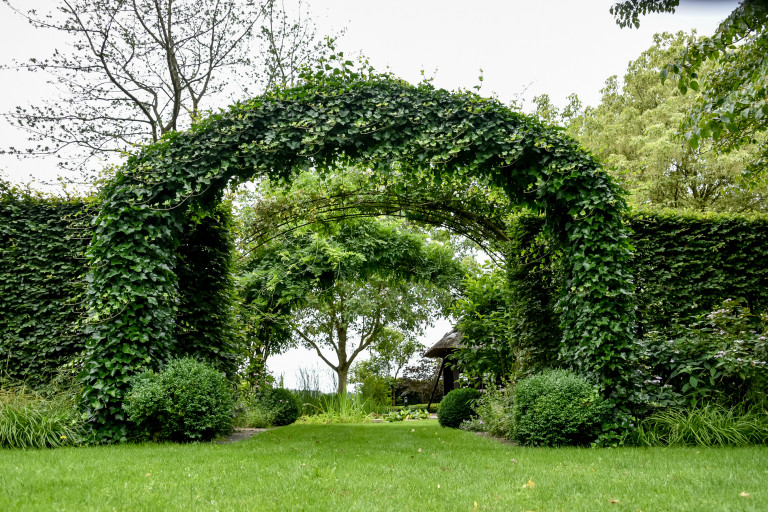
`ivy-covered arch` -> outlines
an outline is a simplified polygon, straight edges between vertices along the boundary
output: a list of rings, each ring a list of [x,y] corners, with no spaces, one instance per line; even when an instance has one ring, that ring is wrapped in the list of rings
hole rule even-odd
[[[103,439],[121,439],[125,434],[121,405],[128,377],[141,367],[155,365],[174,353],[177,298],[177,249],[188,214],[211,211],[229,186],[265,175],[289,178],[296,170],[313,167],[321,169],[356,163],[366,165],[378,173],[429,174],[439,181],[443,177],[485,181],[503,189],[513,204],[545,213],[549,229],[563,241],[568,283],[560,303],[564,355],[569,364],[600,379],[607,388],[621,387],[621,368],[632,356],[631,280],[625,269],[630,250],[620,214],[626,206],[617,188],[600,166],[563,133],[507,108],[499,102],[467,92],[452,93],[424,84],[414,86],[388,76],[334,78],[316,76],[298,88],[270,93],[211,116],[185,132],[174,133],[130,158],[103,191],[103,202],[89,254],[91,269],[88,294],[92,328],[84,371],[84,401],[93,419],[94,432]]]

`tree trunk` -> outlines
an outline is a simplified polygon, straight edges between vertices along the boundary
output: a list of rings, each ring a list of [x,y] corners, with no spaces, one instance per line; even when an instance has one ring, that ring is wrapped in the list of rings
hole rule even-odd
[[[337,392],[340,398],[346,396],[347,388],[348,373],[349,369],[349,363],[339,364],[337,371],[338,381]]]

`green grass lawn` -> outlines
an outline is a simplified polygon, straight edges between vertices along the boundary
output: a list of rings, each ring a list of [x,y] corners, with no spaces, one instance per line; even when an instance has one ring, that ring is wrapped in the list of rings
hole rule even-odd
[[[435,420],[389,424],[339,425],[296,425],[276,429],[234,444],[152,445],[128,445],[19,451],[0,450],[0,511],[54,510],[155,511],[174,510],[440,511],[489,510],[518,511],[730,511],[768,511],[768,448],[712,448],[538,449],[518,447],[462,431],[441,428]]]

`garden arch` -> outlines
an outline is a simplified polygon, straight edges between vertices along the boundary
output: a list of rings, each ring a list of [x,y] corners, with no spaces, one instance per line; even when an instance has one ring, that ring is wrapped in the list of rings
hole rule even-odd
[[[265,175],[289,178],[298,168],[331,168],[341,164],[362,163],[379,173],[428,173],[435,178],[482,178],[506,191],[511,203],[546,214],[548,228],[562,241],[568,280],[559,304],[563,329],[563,354],[569,364],[600,379],[607,389],[621,387],[620,370],[631,358],[631,280],[625,268],[630,252],[620,214],[626,206],[616,186],[591,157],[561,132],[489,99],[467,92],[452,93],[424,84],[414,86],[389,76],[360,77],[344,73],[314,77],[298,88],[273,92],[215,114],[184,132],[176,132],[132,156],[102,192],[102,204],[89,254],[91,268],[88,294],[91,328],[83,374],[84,400],[98,438],[117,441],[125,436],[121,404],[130,377],[138,368],[151,366],[173,354],[177,298],[177,249],[188,212],[211,212],[228,186]]]

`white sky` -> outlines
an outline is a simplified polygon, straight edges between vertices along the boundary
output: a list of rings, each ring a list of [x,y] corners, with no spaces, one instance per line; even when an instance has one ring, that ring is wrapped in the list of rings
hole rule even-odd
[[[605,78],[614,75],[622,76],[628,63],[651,45],[654,32],[697,29],[702,34],[711,34],[718,24],[737,4],[737,0],[683,0],[676,14],[651,15],[641,19],[641,29],[619,29],[608,11],[613,0],[388,0],[306,0],[310,3],[323,33],[346,27],[346,33],[337,45],[349,56],[362,51],[378,71],[388,67],[397,75],[411,82],[419,82],[422,68],[429,76],[435,75],[434,85],[448,89],[470,88],[476,85],[482,68],[484,77],[481,94],[495,94],[506,104],[517,98],[531,99],[535,95],[548,93],[556,105],[564,106],[566,95],[576,92],[585,104],[597,105]],[[10,64],[11,59],[48,56],[62,41],[34,30],[10,12],[6,6],[0,4],[0,64]],[[51,94],[40,73],[0,72],[0,111],[6,112]],[[21,160],[0,154],[0,170],[13,181],[50,180],[56,177],[55,162],[48,160]],[[314,367],[320,359],[306,351],[293,351],[283,356],[273,358],[270,367],[276,374],[284,374],[286,387],[294,386],[296,366]],[[23,134],[0,121],[0,146],[23,145]],[[429,345],[451,327],[444,322],[432,329],[423,341]],[[23,1],[28,6],[53,5],[53,0]]]

